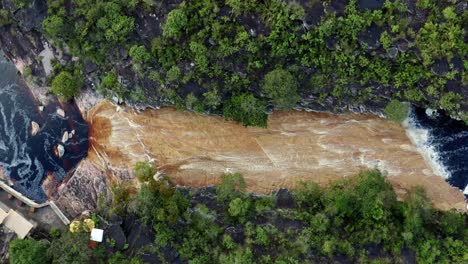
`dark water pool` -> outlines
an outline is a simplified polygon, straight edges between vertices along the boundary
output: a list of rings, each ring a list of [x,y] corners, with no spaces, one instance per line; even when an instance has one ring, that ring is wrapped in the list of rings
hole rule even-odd
[[[43,202],[48,199],[42,185],[47,175],[53,175],[52,191],[61,182],[68,172],[74,168],[87,155],[88,143],[88,127],[76,105],[71,103],[62,105],[56,100],[44,107],[43,111],[39,111],[39,104],[33,97],[29,90],[16,73],[15,67],[11,64],[0,58],[0,165],[3,169],[6,179],[12,181],[15,189],[37,202]],[[65,150],[64,157],[58,158],[54,153],[54,148],[59,144],[63,144]],[[62,137],[65,131],[71,132],[75,131],[74,136],[65,143],[61,143]],[[40,125],[40,130],[35,136],[31,135],[32,120]],[[62,117],[56,113],[58,108],[64,109],[66,116]]]
[[[424,140],[425,145],[432,158],[434,164],[439,168],[441,173],[451,185],[456,187],[463,191],[466,197],[468,197],[468,126],[464,122],[452,119],[442,111],[435,111],[418,108],[413,108],[410,117],[412,124],[422,132],[428,133]]]

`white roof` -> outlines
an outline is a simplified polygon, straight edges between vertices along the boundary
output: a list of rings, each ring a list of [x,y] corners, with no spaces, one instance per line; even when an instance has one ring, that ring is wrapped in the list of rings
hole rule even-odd
[[[90,239],[90,240],[98,242],[102,242],[103,240],[103,236],[104,230],[95,228],[93,228],[91,232]]]
[[[10,209],[7,215],[4,219],[3,224],[9,229],[14,231],[20,239],[24,239],[30,231],[34,226],[34,225],[22,216],[15,211],[11,209]]]

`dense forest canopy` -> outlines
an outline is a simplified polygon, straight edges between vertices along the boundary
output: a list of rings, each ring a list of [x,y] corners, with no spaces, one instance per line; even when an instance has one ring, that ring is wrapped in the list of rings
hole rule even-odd
[[[91,74],[99,84],[97,89],[109,97],[118,97],[129,103],[160,104],[174,104],[180,108],[201,112],[224,113],[228,118],[240,121],[247,125],[264,125],[267,117],[261,114],[270,106],[280,109],[290,109],[298,104],[317,103],[329,110],[348,104],[362,105],[384,109],[391,100],[411,102],[426,107],[441,108],[456,116],[467,119],[467,36],[466,31],[468,12],[463,0],[407,0],[381,1],[333,0],[289,1],[223,0],[150,1],[48,0],[48,14],[42,24],[44,32],[55,47],[63,49],[80,59],[76,61],[62,61],[54,66],[58,78],[61,72],[85,71],[92,63],[99,69]],[[251,116],[232,112],[245,112],[245,109],[254,109]],[[253,98],[242,94],[252,94]],[[82,79],[78,73],[75,78]]]
[[[110,204],[103,201],[93,217],[94,223],[100,228],[119,215],[128,221],[136,216],[139,222],[145,223],[148,232],[154,234],[155,240],[137,250],[129,249],[128,243],[118,248],[110,230],[110,236],[94,250],[89,247],[88,234],[84,220],[81,228],[74,228],[72,233],[65,231],[52,233],[52,243],[47,245],[35,240],[16,240],[10,248],[12,263],[33,263],[19,260],[27,260],[39,263],[125,263],[217,263],[397,263],[466,263],[468,259],[468,219],[466,214],[454,212],[444,212],[433,209],[422,188],[408,192],[404,201],[399,201],[390,183],[377,171],[363,172],[357,176],[339,181],[325,188],[311,182],[302,184],[298,190],[290,192],[284,189],[267,196],[256,196],[245,192],[245,181],[240,174],[222,174],[220,186],[197,189],[176,188],[163,178],[155,182],[152,176],[155,170],[148,164],[141,163],[136,166],[136,173],[142,182],[142,188],[135,194],[132,186],[124,183],[114,187],[114,201]]]

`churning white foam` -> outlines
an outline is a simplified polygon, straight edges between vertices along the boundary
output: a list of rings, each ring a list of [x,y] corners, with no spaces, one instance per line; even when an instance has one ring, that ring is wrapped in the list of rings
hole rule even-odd
[[[436,148],[430,144],[430,135],[429,130],[421,127],[420,128],[411,113],[406,120],[403,121],[403,125],[406,131],[408,137],[415,147],[417,151],[421,154],[432,169],[435,174],[442,177],[446,179],[450,178],[451,174],[448,170],[442,163],[442,158]]]

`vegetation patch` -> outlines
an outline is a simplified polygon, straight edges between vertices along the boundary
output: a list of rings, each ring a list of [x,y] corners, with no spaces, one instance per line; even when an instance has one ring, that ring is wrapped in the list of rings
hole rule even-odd
[[[408,105],[402,102],[396,100],[392,100],[385,108],[384,111],[388,118],[396,122],[401,122],[404,120],[408,117],[409,109]]]

